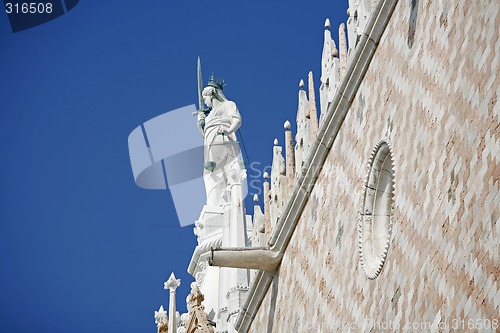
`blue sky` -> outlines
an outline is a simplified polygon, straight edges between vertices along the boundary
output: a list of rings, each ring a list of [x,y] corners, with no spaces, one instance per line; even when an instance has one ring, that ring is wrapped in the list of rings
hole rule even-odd
[[[135,185],[130,165],[127,143],[128,134],[142,123],[165,112],[197,102],[196,59],[201,56],[205,81],[212,72],[226,80],[225,95],[237,103],[243,118],[242,134],[250,162],[258,162],[263,167],[270,164],[274,137],[283,142],[283,122],[288,119],[294,124],[297,105],[298,82],[313,69],[317,89],[319,85],[324,20],[328,17],[332,20],[332,34],[337,41],[337,25],[346,21],[347,1],[135,1],[123,0],[88,1],[82,0],[72,11],[50,22],[22,32],[12,33],[5,11],[0,14],[0,332],[13,333],[34,332],[155,332],[154,312],[161,305],[168,306],[168,292],[162,289],[172,270],[183,282],[178,291],[178,308],[182,313],[192,279],[186,271],[196,240],[191,227],[179,227],[169,191],[144,190]]]

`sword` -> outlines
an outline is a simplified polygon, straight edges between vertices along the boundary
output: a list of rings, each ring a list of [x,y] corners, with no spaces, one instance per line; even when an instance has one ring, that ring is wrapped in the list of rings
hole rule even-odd
[[[205,110],[204,103],[202,94],[203,88],[202,78],[201,63],[199,55],[198,57],[197,66],[197,70],[198,90],[198,96],[199,108],[197,112],[193,112],[192,114],[193,116],[197,116],[200,112],[207,114],[209,113],[211,109],[210,108],[206,109]]]

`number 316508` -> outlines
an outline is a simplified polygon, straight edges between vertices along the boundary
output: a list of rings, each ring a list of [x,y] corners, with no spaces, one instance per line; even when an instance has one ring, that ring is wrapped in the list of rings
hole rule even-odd
[[[48,2],[49,3],[38,3],[6,3],[6,13],[9,14],[13,13],[16,14],[22,13],[23,14],[27,14],[29,13],[34,14],[36,13],[41,14],[45,13],[50,14],[53,10],[52,3]]]

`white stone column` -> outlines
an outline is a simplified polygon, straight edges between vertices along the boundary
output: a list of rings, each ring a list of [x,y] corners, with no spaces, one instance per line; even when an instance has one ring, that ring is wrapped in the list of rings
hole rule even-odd
[[[223,247],[233,247],[240,248],[248,246],[247,242],[245,212],[243,192],[243,183],[247,171],[236,168],[232,168],[228,173],[228,190],[230,198],[229,205],[226,209],[226,213],[228,217],[228,223],[224,230],[223,243]],[[234,325],[237,316],[245,300],[245,297],[248,290],[249,278],[249,273],[247,269],[227,268],[222,268],[222,281],[226,286],[221,286],[222,296],[227,305],[227,312],[225,320],[227,321],[227,332],[231,333],[235,332]],[[223,326],[220,331],[223,331]]]
[[[180,285],[180,279],[176,279],[173,271],[169,278],[164,284],[164,289],[169,289],[170,293],[169,307],[168,326],[168,332],[177,332],[176,311],[176,290]]]

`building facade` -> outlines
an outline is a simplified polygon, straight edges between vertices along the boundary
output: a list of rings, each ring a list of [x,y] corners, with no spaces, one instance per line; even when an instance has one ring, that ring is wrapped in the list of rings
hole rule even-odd
[[[394,329],[404,331],[498,331],[500,315],[500,296],[498,281],[500,274],[500,182],[500,103],[499,49],[500,4],[495,1],[382,1],[351,2],[349,11],[351,23],[368,13],[366,23],[348,26],[349,40],[359,32],[358,43],[349,48],[346,73],[342,67],[342,44],[339,63],[340,81],[331,101],[322,102],[321,126],[302,169],[302,178],[295,178],[293,186],[305,192],[295,191],[286,199],[288,206],[283,210],[280,223],[273,231],[274,236],[287,232],[289,238],[278,270],[267,279],[263,276],[250,290],[250,296],[259,298],[244,305],[239,332],[329,332],[340,330],[385,332]],[[273,244],[280,241],[279,236],[270,239]]]
[[[313,74],[300,83],[296,133],[291,132],[289,122],[285,123],[283,148],[275,142],[271,175],[265,175],[263,198],[257,198],[253,217],[246,215],[240,190],[224,207],[205,207],[195,228],[199,242],[188,269],[198,282],[192,288],[198,314],[182,315],[176,332],[317,332],[352,331],[386,332],[391,330],[413,332],[497,331],[500,324],[500,223],[500,103],[498,99],[500,92],[500,5],[497,1],[435,0],[349,0],[349,20],[338,28],[339,48],[330,36],[338,31],[326,20],[320,88],[315,92]],[[209,316],[199,315],[202,308]]]

